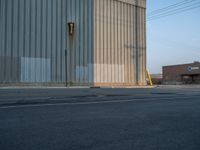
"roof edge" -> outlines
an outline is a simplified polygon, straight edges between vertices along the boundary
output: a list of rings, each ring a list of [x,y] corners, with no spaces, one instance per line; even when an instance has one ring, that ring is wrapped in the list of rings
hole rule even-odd
[[[163,68],[174,67],[185,66],[189,66],[200,65],[200,62],[195,62],[193,63],[189,63],[179,64],[171,65],[163,66]]]
[[[146,8],[146,0],[114,0],[117,1],[129,4],[134,5],[139,7]]]

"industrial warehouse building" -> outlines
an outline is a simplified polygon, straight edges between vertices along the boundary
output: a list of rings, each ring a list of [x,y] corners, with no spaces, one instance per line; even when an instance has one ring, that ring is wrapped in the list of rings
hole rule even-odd
[[[0,85],[41,85],[48,86],[52,85],[85,86],[125,86],[146,85],[146,26],[145,22],[146,4],[146,0],[0,0]]]
[[[163,67],[163,80],[165,84],[200,84],[200,62],[196,62],[189,64],[175,65],[171,66],[167,66]]]

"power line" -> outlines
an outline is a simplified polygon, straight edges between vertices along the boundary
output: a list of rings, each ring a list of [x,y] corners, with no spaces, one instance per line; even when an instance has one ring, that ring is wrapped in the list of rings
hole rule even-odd
[[[182,11],[190,9],[195,8],[199,6],[200,2],[196,3],[194,3],[194,4],[179,8],[169,11],[162,13],[149,17],[147,17],[147,20],[155,18],[164,16],[176,13],[180,11]],[[194,6],[196,7],[193,7]]]
[[[160,15],[171,12],[176,11],[176,10],[185,8],[190,7],[196,5],[198,5],[200,2],[196,2],[198,3],[192,3],[194,4],[184,6],[184,5],[180,7],[180,6],[172,8],[174,9],[169,9],[155,14],[148,17],[149,18]]]
[[[190,10],[195,9],[200,7],[200,5],[198,6],[197,6],[185,9],[182,9],[178,11],[171,13],[173,12],[159,16],[151,18],[148,18],[147,21],[156,20],[154,19],[159,19],[169,16],[175,15],[176,14],[185,12]]]
[[[161,13],[159,12],[170,10],[168,9],[172,9],[186,4],[196,1],[197,0],[186,0],[182,1],[178,3],[171,5],[168,6],[160,9],[155,10],[147,14],[150,16],[154,14]]]

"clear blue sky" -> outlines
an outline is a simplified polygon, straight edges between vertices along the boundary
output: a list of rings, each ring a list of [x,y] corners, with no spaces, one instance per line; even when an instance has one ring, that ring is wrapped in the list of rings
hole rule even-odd
[[[162,73],[162,66],[169,65],[186,63],[190,63],[194,61],[200,61],[200,8],[196,9],[164,18],[147,22],[147,48],[148,70],[152,73]],[[183,0],[148,0],[147,7],[147,13],[160,8],[182,1]],[[200,0],[197,0],[198,3]]]

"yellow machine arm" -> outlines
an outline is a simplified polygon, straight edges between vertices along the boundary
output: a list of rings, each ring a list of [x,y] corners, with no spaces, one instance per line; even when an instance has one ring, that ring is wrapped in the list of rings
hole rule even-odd
[[[147,69],[146,72],[150,85],[151,86],[153,86],[153,83],[150,75]]]

